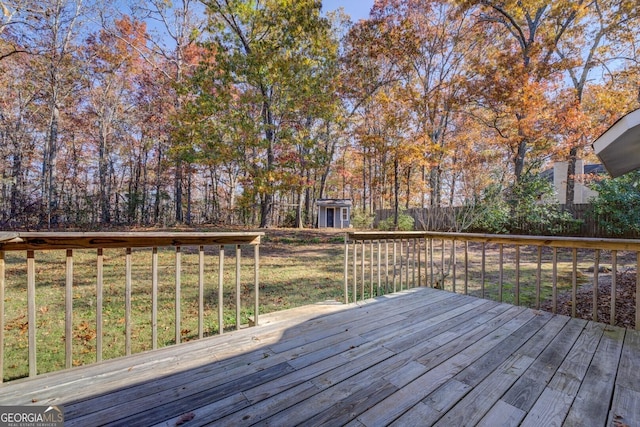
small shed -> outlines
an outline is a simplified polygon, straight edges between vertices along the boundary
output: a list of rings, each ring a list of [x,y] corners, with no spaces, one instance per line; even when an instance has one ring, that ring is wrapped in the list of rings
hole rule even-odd
[[[319,199],[315,202],[318,207],[318,228],[350,228],[350,222],[352,202],[350,199]]]

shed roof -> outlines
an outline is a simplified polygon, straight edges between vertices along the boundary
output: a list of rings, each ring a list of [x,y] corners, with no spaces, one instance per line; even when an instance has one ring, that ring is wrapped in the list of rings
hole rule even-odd
[[[350,199],[317,199],[315,203],[319,206],[330,206],[328,207],[335,206],[352,206],[352,200]]]
[[[624,174],[640,168],[640,108],[629,113],[621,118],[599,137],[594,141],[593,146],[595,153],[600,159],[611,176],[615,178]]]

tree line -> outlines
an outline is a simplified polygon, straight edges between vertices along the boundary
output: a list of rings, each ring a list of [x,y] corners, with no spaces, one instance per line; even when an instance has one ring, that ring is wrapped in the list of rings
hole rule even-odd
[[[0,227],[39,229],[198,224],[259,227],[313,225],[314,200],[327,197],[352,198],[357,212],[365,217],[380,209],[395,209],[395,224],[403,208],[512,204],[540,196],[533,179],[554,161],[569,161],[567,200],[573,200],[576,159],[595,160],[589,144],[616,119],[639,106],[640,72],[637,48],[640,36],[640,7],[635,0],[376,0],[368,19],[353,23],[340,11],[325,11],[318,0],[201,0],[116,2],[112,0],[0,0]]]

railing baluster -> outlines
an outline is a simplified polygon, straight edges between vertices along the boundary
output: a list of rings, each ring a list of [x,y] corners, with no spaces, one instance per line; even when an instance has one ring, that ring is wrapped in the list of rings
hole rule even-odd
[[[361,297],[364,302],[365,299],[365,267],[366,249],[365,242],[363,239],[361,242],[362,255],[361,258]]]
[[[345,234],[344,241],[344,269],[343,273],[344,277],[344,298],[345,304],[349,304],[348,287],[348,269],[349,247],[349,239],[348,234]]]
[[[499,279],[498,283],[499,287],[498,291],[499,297],[499,302],[503,302],[503,282],[504,284],[503,266],[504,246],[503,244],[499,244]]]
[[[468,249],[468,241],[465,241],[465,248],[464,252],[465,264],[465,271],[464,290],[464,294],[467,295],[468,293],[468,284],[469,272],[468,268],[469,264]]]
[[[181,342],[181,250],[180,246],[176,246],[175,251],[175,343],[178,344]]]
[[[158,336],[158,316],[158,251],[158,247],[152,247],[152,264],[151,268],[152,276],[152,296],[151,294],[152,302],[151,325],[152,329],[152,348],[155,349],[157,348]]]
[[[407,247],[408,261],[411,260],[411,275],[412,279],[410,287],[409,284],[409,272],[407,268],[407,288],[411,288],[415,287],[415,272],[416,266],[415,259],[415,240],[413,240],[413,248],[411,245],[412,240],[407,240]]]
[[[28,342],[29,376],[32,377],[37,376],[36,340],[36,300],[35,273],[35,256],[33,250],[27,250],[27,295],[28,317]]]
[[[396,282],[397,272],[397,248],[396,241],[394,238],[393,243],[393,255],[392,259],[393,269],[393,278],[392,282],[393,286],[393,293],[397,292]]]
[[[390,288],[389,283],[389,243],[388,239],[385,239],[385,289],[385,293],[388,293]]]
[[[204,262],[205,255],[204,250],[204,246],[200,245],[199,248],[199,257],[198,290],[198,335],[200,339],[204,337],[204,270],[205,260]]]
[[[236,245],[236,330],[239,330],[241,325],[241,249],[240,245]]]
[[[219,245],[219,258],[218,281],[218,330],[219,334],[223,334],[224,330],[224,266],[225,250],[224,245]]]
[[[593,310],[592,315],[593,321],[598,321],[598,311],[599,289],[599,281],[600,259],[601,254],[600,249],[596,249],[594,257],[594,263],[593,286]]]
[[[444,257],[445,249],[445,239],[441,239],[441,251],[440,255],[441,267],[440,273],[441,285],[441,289],[445,290],[445,264],[444,260],[445,256]]]
[[[452,252],[451,256],[452,260],[451,259],[452,265],[452,290],[455,294],[456,290],[456,275],[457,261],[456,244],[456,240],[452,240],[451,245],[452,243]]]
[[[422,247],[423,239],[419,238],[417,243],[417,247],[418,267],[418,285],[419,287],[423,287],[422,274]]]
[[[536,281],[536,309],[540,309],[541,282],[541,275],[542,253],[542,247],[538,245],[537,250],[537,258]]]
[[[254,326],[259,326],[259,266],[259,246],[257,243],[254,247],[254,280],[255,298],[254,305],[255,303],[254,312],[255,312],[254,317]]]
[[[131,353],[132,318],[131,319],[132,309],[132,303],[131,299],[132,291],[132,264],[131,255],[132,253],[131,248],[127,248],[125,258],[125,349],[126,355],[130,355]]]
[[[481,272],[481,294],[482,298],[485,298],[485,281],[486,259],[486,243],[482,241],[482,251]]]
[[[514,301],[516,306],[520,306],[520,245],[516,244],[515,249],[515,254],[516,258],[515,263],[515,280]]]
[[[611,285],[611,293],[610,308],[611,306],[610,315],[610,324],[613,326],[616,322],[616,302],[617,280],[617,250],[612,250],[611,253],[612,260]]]
[[[402,291],[403,289],[403,272],[404,274],[403,266],[403,262],[404,258],[403,251],[404,244],[402,239],[400,239],[399,244],[399,266],[400,270],[399,273],[399,290]],[[395,293],[395,288],[394,291]]]
[[[377,295],[379,296],[382,294],[381,289],[382,284],[381,277],[381,253],[382,249],[381,244],[381,240],[378,240],[377,243]]]
[[[553,262],[552,270],[553,268],[552,287],[552,313],[555,314],[557,313],[557,248],[553,247],[553,258],[552,262]]]
[[[369,264],[370,286],[370,298],[374,297],[374,292],[373,294],[374,286],[373,265],[374,256],[373,251],[373,240],[370,240],[370,260]]]
[[[97,248],[97,267],[96,284],[96,361],[101,362],[103,358],[103,289],[104,285],[103,281],[104,261],[103,248]]]
[[[73,251],[69,249],[66,252],[66,262],[65,301],[65,364],[66,368],[72,368],[73,332]]]
[[[433,239],[429,239],[429,252],[430,272],[430,287],[434,287],[435,286],[434,279],[434,268],[435,264],[434,260],[433,241]]]
[[[353,242],[353,299],[355,304],[358,300],[357,299],[357,242],[355,239]]]
[[[577,249],[573,247],[572,254],[572,317],[576,317],[577,307]]]

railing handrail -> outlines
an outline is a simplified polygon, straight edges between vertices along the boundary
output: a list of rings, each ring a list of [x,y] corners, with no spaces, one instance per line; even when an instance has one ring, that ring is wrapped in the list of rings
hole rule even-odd
[[[265,232],[18,232],[16,233],[0,233],[0,250],[5,251],[38,250],[91,249],[130,248],[151,247],[217,245],[226,244],[239,244],[258,245]]]
[[[618,250],[640,251],[640,239],[594,238],[589,238],[554,236],[505,235],[490,234],[422,231],[388,232],[375,231],[371,232],[347,232],[348,240],[359,241],[424,238],[455,240],[460,241],[470,241],[484,243],[520,244],[524,245],[543,246],[562,248],[574,248]]]

